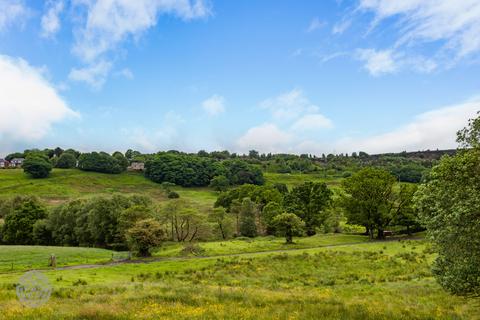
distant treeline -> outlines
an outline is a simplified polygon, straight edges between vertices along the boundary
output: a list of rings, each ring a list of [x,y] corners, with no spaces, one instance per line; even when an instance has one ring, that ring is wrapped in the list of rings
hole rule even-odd
[[[389,172],[402,182],[418,183],[439,160],[444,155],[453,155],[456,150],[443,150],[393,153],[372,155],[362,152],[354,152],[350,154],[323,154],[319,156],[308,154],[299,155],[262,153],[252,150],[247,154],[240,155],[226,151],[219,151],[207,152],[203,150],[196,153],[186,153],[173,150],[151,154],[145,154],[129,149],[124,153],[117,151],[112,154],[101,152],[82,153],[73,149],[65,150],[58,148],[41,150],[35,149],[9,154],[5,159],[25,158],[24,170],[35,178],[42,178],[47,176],[53,167],[60,168],[78,168],[82,170],[114,174],[124,172],[132,162],[141,162],[145,164],[145,176],[155,182],[168,182],[183,186],[204,186],[211,185],[220,190],[230,185],[240,185],[246,183],[259,185],[263,183],[262,172],[289,173],[318,173],[326,176],[341,177],[345,178],[365,167],[376,167],[381,168]]]

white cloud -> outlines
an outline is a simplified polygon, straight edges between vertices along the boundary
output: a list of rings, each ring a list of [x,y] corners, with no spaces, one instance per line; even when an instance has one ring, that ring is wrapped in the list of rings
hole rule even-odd
[[[135,77],[134,76],[131,70],[127,68],[123,68],[123,69],[116,72],[115,75],[116,76],[123,77],[127,79],[131,80]]]
[[[243,152],[253,149],[263,152],[283,152],[289,148],[294,136],[290,134],[282,131],[274,124],[270,123],[266,123],[259,126],[251,128],[242,136],[236,141],[237,148]]]
[[[22,23],[30,16],[30,11],[25,4],[23,0],[2,0],[0,3],[0,32],[4,30],[8,27],[14,24]]]
[[[368,11],[375,13],[374,27],[387,18],[399,17],[398,22],[399,37],[395,45],[396,49],[402,46],[410,47],[430,42],[439,42],[442,46],[442,56],[453,54],[453,60],[480,53],[480,2],[476,0],[409,0],[401,1],[379,0],[360,0],[359,10]]]
[[[88,66],[83,68],[77,68],[79,69],[74,68],[70,71],[69,75],[69,79],[75,81],[84,82],[88,84],[94,88],[94,89],[98,89],[102,87],[105,82],[109,72],[110,72],[112,65],[110,62],[104,61],[99,62]]]
[[[225,98],[221,96],[216,94],[202,102],[202,108],[211,116],[215,116],[225,111]]]
[[[291,129],[297,131],[304,131],[324,129],[329,128],[333,128],[333,124],[331,120],[321,114],[307,114],[299,119],[292,125]]]
[[[397,72],[398,66],[392,51],[390,50],[377,51],[373,49],[357,49],[356,58],[365,62],[364,68],[373,76],[377,76],[385,74]]]
[[[156,25],[159,15],[168,14],[176,16],[186,21],[206,17],[211,14],[209,0],[137,0],[133,1],[125,0],[73,0],[72,7],[85,14],[80,16],[78,27],[74,30],[75,40],[72,50],[87,66],[79,69],[71,69],[71,79],[87,82],[97,90],[103,85],[110,71],[112,63],[107,61],[115,60],[110,56],[126,40],[136,40],[145,32]]]
[[[184,134],[187,130],[181,130],[181,127],[185,122],[184,118],[180,115],[173,111],[168,111],[163,117],[158,128],[152,131],[148,131],[141,127],[129,128],[123,128],[122,133],[130,146],[134,147],[146,152],[156,152],[160,150],[176,149],[185,150],[186,146]]]
[[[41,17],[41,26],[42,28],[41,35],[46,38],[54,36],[61,28],[61,24],[59,16],[61,12],[62,12],[64,8],[64,4],[63,0],[59,0],[55,1],[49,0],[46,5],[47,9],[45,14]]]
[[[314,144],[311,140],[312,135],[318,137],[318,130],[323,130],[333,127],[333,122],[323,115],[319,113],[319,107],[313,104],[300,89],[293,89],[293,90],[265,100],[259,106],[272,112],[270,121],[258,126],[253,127],[246,131],[236,142],[235,147],[241,152],[245,152],[251,149],[255,149],[264,152],[294,152],[298,153],[303,151]],[[315,142],[315,146],[320,145]]]
[[[293,90],[282,94],[276,97],[267,99],[263,101],[260,105],[262,108],[270,110],[274,118],[278,120],[292,120],[297,118],[301,116],[306,113],[314,113],[318,112],[319,108],[315,105],[310,102],[308,98],[304,95],[303,91],[299,89],[293,89]]]
[[[210,7],[202,0],[138,0],[134,1],[122,0],[100,0],[96,1],[88,0],[77,0],[74,5],[86,7],[86,16],[84,25],[77,31],[74,52],[85,61],[90,62],[94,61],[101,55],[110,50],[114,49],[123,41],[130,37],[137,37],[147,30],[155,25],[160,14],[171,14],[185,20],[189,20],[204,17],[210,15]]]
[[[0,149],[5,149],[11,144],[17,142],[28,142],[38,140],[47,135],[53,124],[61,121],[69,117],[76,117],[80,115],[72,110],[58,94],[54,88],[44,77],[41,71],[31,66],[24,59],[16,59],[0,54]]]
[[[333,34],[343,34],[350,26],[352,22],[350,19],[345,19],[341,21],[333,26],[332,31]]]
[[[456,137],[456,132],[466,126],[468,119],[476,117],[476,112],[480,110],[480,99],[476,99],[460,104],[446,107],[423,113],[415,117],[413,121],[389,132],[362,139],[345,138],[338,142],[338,149],[349,152],[362,150],[371,153],[397,152],[405,150],[410,151],[433,149],[442,149],[455,148],[457,145],[455,141]]]
[[[308,32],[312,32],[317,30],[320,29],[326,25],[326,23],[318,19],[320,18],[316,17],[310,22],[309,26],[306,31]]]

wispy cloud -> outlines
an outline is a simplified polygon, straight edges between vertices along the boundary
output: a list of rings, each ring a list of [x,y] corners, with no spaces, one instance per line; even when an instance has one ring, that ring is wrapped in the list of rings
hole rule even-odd
[[[214,95],[202,102],[202,107],[207,114],[211,116],[216,116],[224,112],[225,112],[225,98],[219,95],[215,94]]]
[[[4,31],[8,27],[15,24],[23,24],[30,15],[30,9],[26,5],[23,0],[2,0],[0,3],[0,32]]]
[[[46,10],[45,14],[41,17],[41,29],[42,27],[41,35],[47,38],[52,37],[60,30],[61,26],[60,17],[59,18],[60,13],[64,10],[64,4],[63,0],[59,0],[55,1],[53,0],[49,0],[46,4]]]
[[[186,21],[207,17],[212,13],[209,3],[204,0],[178,0],[174,1],[142,0],[131,1],[117,0],[75,0],[73,4],[75,8],[80,7],[85,14],[81,20],[79,27],[75,30],[75,42],[72,52],[88,65],[84,69],[93,69],[103,60],[112,60],[107,57],[112,54],[120,47],[123,42],[140,37],[145,32],[156,25],[159,17],[164,14],[172,15]],[[100,82],[94,81],[92,82],[95,86]]]
[[[391,49],[404,55],[408,66],[418,70],[430,70],[438,65],[452,65],[465,58],[476,56],[480,53],[480,2],[476,0],[440,0],[436,1],[424,0],[395,1],[385,0],[361,0],[357,12],[373,12],[375,16],[372,22],[372,31],[386,19],[395,18],[398,32]],[[434,42],[437,48],[428,60],[420,55],[423,47]]]
[[[317,17],[316,17],[312,19],[307,29],[305,30],[308,32],[312,32],[317,30],[320,29],[326,25],[326,22],[322,21]]]
[[[455,141],[457,131],[464,127],[467,123],[468,119],[475,117],[480,108],[480,99],[474,99],[466,102],[451,106],[443,107],[417,115],[411,122],[391,131],[376,135],[364,138],[345,138],[337,142],[337,149],[349,152],[362,150],[371,153],[398,152],[403,150],[410,151],[433,149],[442,149],[455,148],[457,145]]]
[[[105,61],[100,61],[100,62],[93,64],[83,68],[74,68],[70,71],[69,75],[69,79],[75,81],[83,82],[89,85],[93,88],[98,90],[103,86],[112,67],[112,63]]]
[[[345,19],[335,24],[332,29],[332,33],[335,34],[343,34],[351,25],[352,21],[349,19]]]
[[[245,152],[252,148],[263,152],[298,152],[300,146],[305,146],[306,141],[309,141],[311,134],[315,135],[321,130],[333,128],[333,122],[328,118],[320,113],[320,108],[311,102],[307,97],[302,90],[297,88],[281,94],[275,97],[269,98],[260,103],[261,108],[269,111],[271,115],[271,119],[263,124],[252,127],[236,140],[235,148],[241,152]]]

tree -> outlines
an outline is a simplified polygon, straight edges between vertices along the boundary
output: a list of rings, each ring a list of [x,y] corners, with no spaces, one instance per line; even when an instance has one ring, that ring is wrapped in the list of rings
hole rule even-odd
[[[480,178],[478,171],[480,164],[480,117],[469,121],[469,125],[457,134],[457,140],[464,149],[458,151],[455,156],[445,156],[440,160],[439,164],[432,169],[426,183],[420,186],[415,196],[415,202],[422,224],[427,228],[427,232],[433,243],[438,255],[433,266],[433,272],[440,284],[446,289],[455,294],[468,295],[480,295],[480,232]]]
[[[186,202],[180,199],[175,199],[170,201],[169,201],[162,211],[164,221],[170,233],[170,238],[172,241],[183,242],[191,242],[203,236],[208,232],[206,223],[203,215],[196,210],[188,206]]]
[[[33,235],[33,226],[38,220],[46,218],[47,214],[47,210],[36,198],[30,197],[23,198],[19,197],[14,200],[11,211],[6,214],[2,232],[3,238],[4,241],[10,244],[30,245],[35,243]]]
[[[66,168],[64,169],[71,168],[75,168],[76,166],[77,161],[74,155],[75,154],[73,154],[69,152],[63,152],[59,157],[56,163],[56,167],[59,168]]]
[[[78,161],[78,168],[84,171],[91,171],[105,173],[120,173],[126,169],[126,168],[119,163],[119,160],[104,152],[97,153],[96,151],[91,153],[85,153],[80,155]]]
[[[377,230],[377,236],[380,240],[384,238],[383,231],[389,224],[392,219],[392,210],[394,209],[395,201],[393,193],[393,186],[396,180],[390,173],[381,169],[368,167],[357,172],[343,181],[342,185],[345,192],[341,201],[349,224],[357,224],[365,226],[368,234],[372,239],[374,230]]]
[[[252,238],[257,236],[256,215],[256,210],[254,202],[252,202],[250,198],[245,198],[242,202],[240,210],[240,214],[239,229],[241,235],[248,237],[253,237]]]
[[[273,222],[274,218],[282,213],[284,209],[282,205],[277,202],[273,201],[272,201],[267,204],[267,205],[263,207],[261,216],[262,220],[262,221],[267,227],[267,233],[269,234],[273,234],[275,230],[275,225]]]
[[[328,217],[328,211],[327,209],[331,202],[332,196],[332,192],[325,183],[320,183],[306,182],[301,185],[294,187],[290,193],[285,196],[284,201],[284,206],[288,212],[293,212],[301,218],[305,222],[306,232],[309,236],[316,234],[316,228],[322,225]]]
[[[220,234],[221,238],[224,240],[230,237],[232,232],[233,221],[232,220],[223,207],[218,207],[213,209],[213,211],[209,213],[208,219],[215,225],[215,229],[217,229]]]
[[[218,191],[224,191],[228,189],[229,183],[228,179],[223,175],[222,175],[212,178],[212,179],[209,186],[215,190]]]
[[[129,246],[131,250],[135,252],[137,256],[145,257],[152,256],[150,251],[152,248],[160,246],[164,238],[164,232],[160,223],[153,219],[144,219],[136,222],[134,226],[130,228],[127,232],[127,237]]]
[[[53,154],[57,157],[60,157],[64,151],[62,148],[58,147],[57,147],[53,150]]]
[[[414,206],[413,199],[414,195],[418,188],[417,185],[409,184],[402,184],[400,187],[400,191],[398,195],[398,199],[396,207],[394,214],[393,224],[406,227],[407,228],[407,232],[410,236],[413,227],[419,227],[419,221],[418,212]]]
[[[116,161],[118,165],[121,169],[121,171],[125,171],[129,165],[129,161],[121,152],[117,151],[112,155]]]
[[[298,236],[302,235],[305,224],[297,215],[290,213],[282,213],[274,218],[272,222],[275,227],[276,231],[280,234],[285,237],[287,245],[293,243],[293,236]]]
[[[34,178],[45,178],[49,175],[51,170],[52,170],[52,166],[49,161],[45,158],[37,155],[27,156],[22,165],[24,172],[28,174]]]

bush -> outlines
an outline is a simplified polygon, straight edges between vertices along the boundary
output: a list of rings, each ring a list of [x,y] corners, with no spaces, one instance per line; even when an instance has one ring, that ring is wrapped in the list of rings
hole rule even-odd
[[[173,191],[170,191],[168,194],[168,198],[171,199],[176,199],[180,197],[180,196],[177,192]]]
[[[211,179],[210,184],[209,186],[215,190],[218,191],[224,191],[228,188],[229,184],[229,182],[227,178],[223,175],[219,175],[221,176],[217,176]]]
[[[141,220],[135,223],[135,225],[127,231],[127,237],[130,249],[135,252],[136,255],[144,257],[151,256],[150,250],[155,247],[159,247],[164,239],[164,232],[162,227],[160,223],[153,219],[144,219],[146,220]]]
[[[81,154],[78,161],[78,165],[79,169],[86,171],[91,171],[105,173],[120,173],[126,169],[119,160],[106,153],[102,152],[99,153],[95,152],[87,153]]]
[[[51,170],[52,170],[52,166],[48,160],[42,157],[38,156],[31,156],[33,157],[29,157],[23,162],[22,167],[25,173],[29,174],[31,177],[36,178],[45,178],[49,175]]]
[[[71,168],[75,168],[77,163],[77,161],[75,157],[72,153],[66,153],[64,152],[58,159],[56,163],[56,168],[62,168],[66,169]]]

